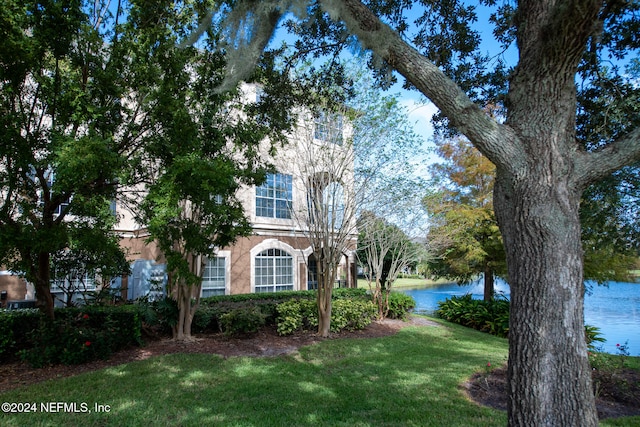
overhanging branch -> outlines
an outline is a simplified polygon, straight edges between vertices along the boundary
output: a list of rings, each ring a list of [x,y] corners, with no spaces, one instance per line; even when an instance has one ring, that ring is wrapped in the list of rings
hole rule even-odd
[[[364,48],[371,50],[383,58],[437,106],[458,130],[467,136],[482,153],[495,163],[507,168],[524,166],[515,164],[525,158],[521,144],[515,134],[508,126],[500,124],[490,117],[477,105],[473,103],[460,87],[442,72],[439,68],[402,39],[394,30],[384,23],[359,0],[322,0],[321,4],[334,20],[342,20],[352,33],[357,36]]]

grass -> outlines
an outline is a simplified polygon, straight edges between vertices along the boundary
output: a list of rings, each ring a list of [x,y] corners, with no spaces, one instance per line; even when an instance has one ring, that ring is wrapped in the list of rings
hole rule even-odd
[[[426,288],[436,286],[442,284],[451,283],[451,280],[442,279],[436,280],[427,279],[405,278],[398,278],[393,284],[392,289],[405,288]],[[358,287],[368,289],[368,283],[366,279],[358,279]]]
[[[109,412],[0,414],[0,426],[122,426],[383,426],[493,426],[506,424],[506,413],[476,405],[464,396],[459,385],[475,372],[483,369],[489,361],[494,367],[506,362],[507,341],[453,324],[440,327],[409,327],[393,336],[373,339],[336,339],[305,347],[293,355],[270,358],[223,358],[211,355],[168,355],[39,384],[6,393],[0,396],[3,402],[69,402],[84,403],[93,411],[96,403],[109,406]],[[602,425],[623,426],[629,420],[637,426],[640,416]]]

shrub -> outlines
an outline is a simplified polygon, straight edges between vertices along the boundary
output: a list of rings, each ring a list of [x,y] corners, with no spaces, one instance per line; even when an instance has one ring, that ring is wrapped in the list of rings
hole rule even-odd
[[[289,335],[299,330],[308,329],[318,325],[317,306],[315,301],[302,299],[300,300],[293,299],[283,302],[277,305],[276,309],[277,313],[276,323],[277,327],[277,331],[279,335]]]
[[[388,318],[395,319],[400,319],[405,320],[408,316],[409,313],[416,305],[414,298],[406,294],[399,292],[390,292],[388,300],[389,310],[387,316]]]
[[[439,306],[435,313],[437,316],[453,323],[456,323],[498,336],[507,338],[509,330],[509,311],[510,305],[509,300],[503,297],[488,301],[474,299],[468,294],[460,297],[452,297],[438,304]],[[599,329],[589,325],[585,325],[585,336],[589,349],[593,350],[594,346],[593,342],[597,341],[601,342],[605,340],[600,335]]]
[[[377,310],[374,304],[368,300],[358,298],[354,299],[344,298],[333,301],[330,331],[334,333],[339,332],[344,329],[352,331],[366,327],[376,316]],[[288,335],[300,330],[309,330],[318,326],[318,319],[317,306],[315,301],[307,300],[292,300],[282,303],[277,306],[278,316],[276,321],[277,325],[277,330],[280,335]]]
[[[505,337],[508,335],[509,325],[509,301],[505,299],[497,299],[490,301],[472,299],[472,295],[468,294],[460,297],[454,297],[438,303],[439,308],[435,312],[437,316],[454,323],[469,327],[498,336]]]
[[[26,335],[23,349],[19,352],[21,357],[35,367],[39,367],[50,364],[78,364],[97,359],[107,359],[113,352],[130,345],[141,345],[141,321],[137,307],[131,306],[116,306],[108,307],[89,306],[81,308],[73,308],[55,309],[56,318],[53,322],[41,315],[38,316],[38,325]]]
[[[30,347],[27,336],[31,331],[38,328],[41,312],[37,309],[25,309],[21,310],[0,310],[0,361],[5,362],[15,360],[19,352]]]
[[[363,329],[371,323],[377,314],[377,308],[372,301],[366,301],[354,299],[340,299],[333,302],[332,307],[332,312],[330,328],[331,332],[339,332],[344,329],[351,331]]]
[[[256,332],[265,325],[266,316],[262,313],[258,307],[254,306],[246,306],[244,307],[236,308],[220,316],[220,327],[226,336],[236,335],[252,333]]]
[[[349,298],[352,299],[357,298],[361,298],[365,299],[369,297],[367,297],[367,289],[361,288],[337,288],[332,290],[332,298],[335,299]],[[314,293],[314,299],[315,297],[315,290]]]
[[[219,322],[218,320],[221,313],[220,312],[219,308],[211,306],[205,306],[200,308],[195,312],[192,324],[192,331],[197,333],[200,332],[212,332],[220,329]]]

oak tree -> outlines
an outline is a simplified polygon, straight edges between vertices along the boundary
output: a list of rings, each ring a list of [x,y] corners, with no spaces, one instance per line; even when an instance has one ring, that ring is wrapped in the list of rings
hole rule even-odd
[[[584,284],[579,207],[582,193],[589,185],[640,159],[640,128],[632,125],[604,140],[594,150],[588,150],[576,139],[577,79],[583,76],[581,66],[598,67],[607,55],[617,60],[637,56],[638,3],[597,0],[583,1],[542,1],[522,0],[517,3],[487,1],[497,42],[517,47],[517,63],[511,68],[478,51],[480,35],[469,26],[477,19],[474,6],[456,0],[419,2],[342,0],[245,2],[235,2],[235,21],[259,26],[258,36],[236,46],[262,49],[267,43],[259,34],[270,36],[288,11],[298,18],[289,26],[303,36],[298,46],[308,52],[330,54],[343,47],[358,45],[371,53],[371,62],[382,78],[393,78],[392,69],[406,78],[406,85],[426,95],[440,110],[443,117],[497,166],[493,205],[505,246],[511,294],[508,416],[510,425],[568,425],[592,426],[598,424],[583,331]],[[498,122],[482,108],[489,102],[504,102],[507,119]],[[418,18],[410,24],[406,16],[418,9]]]

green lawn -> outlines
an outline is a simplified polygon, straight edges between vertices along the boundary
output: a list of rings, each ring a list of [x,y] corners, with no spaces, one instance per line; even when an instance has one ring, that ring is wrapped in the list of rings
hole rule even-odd
[[[441,279],[435,281],[430,279],[401,278],[396,280],[393,284],[392,289],[405,288],[424,288],[434,286],[440,284],[451,283],[451,280]],[[368,289],[368,285],[367,280],[363,279],[358,279],[358,287]]]
[[[293,355],[270,358],[223,358],[210,355],[169,355],[40,384],[6,393],[1,396],[3,402],[36,402],[38,413],[0,414],[0,426],[206,426],[494,426],[506,424],[506,415],[499,411],[478,406],[464,396],[459,385],[474,372],[485,369],[489,361],[493,367],[505,363],[507,351],[506,340],[454,325],[405,328],[395,336],[375,339],[336,339],[305,347]],[[41,402],[76,403],[80,410],[85,403],[92,413],[41,413]],[[639,417],[635,417],[610,425],[638,425]],[[96,403],[109,406],[109,412],[98,413],[94,411]]]

